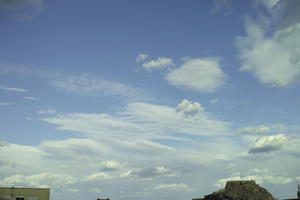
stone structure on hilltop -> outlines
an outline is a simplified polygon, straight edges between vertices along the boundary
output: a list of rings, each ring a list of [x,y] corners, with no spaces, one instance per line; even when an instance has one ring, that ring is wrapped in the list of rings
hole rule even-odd
[[[194,199],[192,200],[275,200],[275,199],[266,189],[261,187],[255,183],[256,182],[252,180],[250,181],[228,181],[226,184],[225,188],[216,192],[214,192],[211,194],[205,196],[204,198]]]

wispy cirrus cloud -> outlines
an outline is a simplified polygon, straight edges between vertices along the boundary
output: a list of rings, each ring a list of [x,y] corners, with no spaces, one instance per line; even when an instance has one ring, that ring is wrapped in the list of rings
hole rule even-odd
[[[112,179],[115,177],[105,172],[97,172],[99,173],[94,173],[86,176],[83,180],[86,181],[100,181],[105,180]]]
[[[28,100],[37,101],[41,99],[38,98],[30,96],[26,96],[25,98],[24,96],[24,99]]]
[[[110,80],[108,80],[98,77],[86,74],[76,75],[78,76],[64,75],[57,75],[50,78],[53,86],[58,89],[62,91],[68,92],[80,95],[95,96],[115,96],[124,97],[128,99],[140,99],[147,98],[146,92],[141,89],[122,83]]]
[[[158,166],[160,167],[144,167],[144,169],[140,170],[131,170],[124,173],[119,176],[124,178],[127,177],[134,177],[144,179],[151,179],[156,177],[165,176],[177,176],[176,172],[173,170],[163,166]]]
[[[1,185],[8,186],[18,186],[37,187],[46,188],[50,187],[54,189],[65,187],[76,182],[75,178],[71,176],[66,174],[62,174],[45,172],[43,173],[35,174],[26,176],[18,174],[19,175],[13,175],[0,180]]]
[[[42,110],[37,111],[38,114],[56,114],[57,112],[55,109],[49,108],[50,109]]]
[[[272,131],[273,127],[271,126],[263,125],[259,125],[261,126],[258,126],[244,127],[237,130],[237,134],[240,135],[256,134],[260,134],[267,133],[271,131]]]
[[[161,132],[163,131],[165,136],[170,136],[175,133],[194,135],[222,135],[228,132],[230,123],[215,119],[209,112],[201,112],[195,113],[193,118],[188,117],[176,111],[176,107],[172,107],[138,102],[136,103],[131,103],[121,112],[115,115],[103,114],[89,114],[81,113],[59,114],[54,117],[43,118],[44,121],[56,125],[64,130],[71,130],[91,134],[104,134],[107,132],[122,137],[124,131],[133,136],[133,137],[140,136],[154,138],[161,138]],[[151,131],[151,135],[147,133]]]
[[[198,152],[193,147],[189,147],[187,151],[177,149],[175,144],[185,145],[191,142],[190,137],[199,136],[218,136],[228,134],[230,129],[230,123],[214,119],[213,115],[203,111],[193,114],[193,117],[186,116],[179,112],[176,112],[176,107],[165,106],[143,103],[131,103],[121,111],[115,114],[95,113],[72,113],[66,114],[60,113],[47,117],[43,117],[42,120],[48,123],[56,126],[59,130],[77,132],[81,133],[83,137],[91,138],[95,143],[89,144],[88,140],[81,139],[75,140],[75,139],[57,142],[53,141],[43,142],[39,147],[44,151],[54,156],[58,155],[72,160],[81,159],[76,157],[77,153],[89,159],[93,153],[101,155],[107,155],[109,151],[114,154],[120,154],[133,155],[142,159],[147,155],[147,159],[159,157],[166,155],[171,159],[172,155],[183,160],[188,160],[194,162],[208,162],[216,160],[214,156],[215,152]],[[84,152],[77,150],[81,147],[80,143],[87,144]],[[225,144],[230,141],[222,141]],[[166,167],[159,170],[164,171]],[[209,154],[209,156],[204,156],[204,154]],[[222,148],[219,144],[219,149]]]
[[[22,92],[27,92],[27,90],[22,88],[9,87],[1,85],[0,86],[0,90],[8,91],[13,92],[19,92],[24,93]]]
[[[107,150],[104,145],[100,146],[99,143],[91,139],[85,138],[69,138],[65,140],[58,140],[50,141],[52,140],[44,141],[37,147],[47,153],[51,157],[53,157],[61,159],[73,159],[78,160],[84,157],[94,156],[103,152],[106,152]]]
[[[0,102],[0,106],[10,106],[15,105],[15,103],[9,102]]]
[[[100,96],[117,97],[132,101],[151,100],[153,99],[147,91],[141,88],[125,83],[115,80],[109,80],[104,78],[100,75],[91,74],[87,73],[73,74],[63,73],[51,71],[47,71],[34,69],[21,66],[14,66],[2,64],[0,62],[0,69],[6,73],[11,73],[29,77],[40,78],[44,81],[48,83],[57,90],[74,94],[84,96]],[[0,88],[0,90],[8,90],[18,92],[26,92],[27,90],[20,88],[7,87],[2,85]],[[29,96],[25,99],[33,100],[37,100],[38,98]]]
[[[186,184],[181,183],[179,184],[175,183],[177,184],[160,184],[153,188],[153,190],[165,190],[169,191],[167,190],[179,191],[190,192],[194,190],[195,189],[191,188]]]

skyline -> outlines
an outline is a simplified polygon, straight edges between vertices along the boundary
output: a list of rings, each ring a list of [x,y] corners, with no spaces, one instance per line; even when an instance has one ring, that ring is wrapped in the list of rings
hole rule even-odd
[[[291,198],[295,196],[296,187],[300,180],[300,134],[299,116],[300,46],[300,4],[297,0],[240,1],[230,0],[199,1],[193,0],[184,1],[134,0],[128,2],[112,0],[100,1],[16,0],[0,0],[0,114],[1,118],[0,141],[0,186],[51,187],[51,199],[94,199],[99,198],[122,199],[190,199],[203,196],[224,187],[227,180],[254,180],[278,198]]]

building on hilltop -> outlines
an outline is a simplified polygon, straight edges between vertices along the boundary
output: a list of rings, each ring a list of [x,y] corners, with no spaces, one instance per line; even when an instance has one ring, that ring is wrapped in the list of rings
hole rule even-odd
[[[6,187],[0,187],[0,200],[50,200],[50,189],[48,188],[24,188]]]
[[[228,199],[235,200],[255,200],[259,199],[268,200],[277,200],[264,188],[263,188],[256,184],[254,180],[250,180],[252,181],[227,181],[225,188],[207,195],[202,198],[195,198],[191,200],[224,200]],[[297,198],[285,199],[281,199],[284,200],[300,200],[300,185],[298,184]]]
[[[220,190],[204,196],[204,198],[198,198],[193,200],[224,200],[228,199],[233,200],[255,200],[259,199],[264,200],[275,200],[275,198],[264,188],[263,188],[256,184],[254,180],[248,181],[238,180],[240,181],[227,181],[225,187],[225,188]]]

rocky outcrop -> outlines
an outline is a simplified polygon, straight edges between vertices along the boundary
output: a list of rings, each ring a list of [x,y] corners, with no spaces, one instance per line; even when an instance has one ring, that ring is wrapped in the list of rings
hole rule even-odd
[[[261,187],[254,182],[256,181],[228,181],[226,184],[225,188],[216,192],[211,193],[213,194],[206,195],[203,199],[204,200],[275,200],[273,196],[264,188]]]

